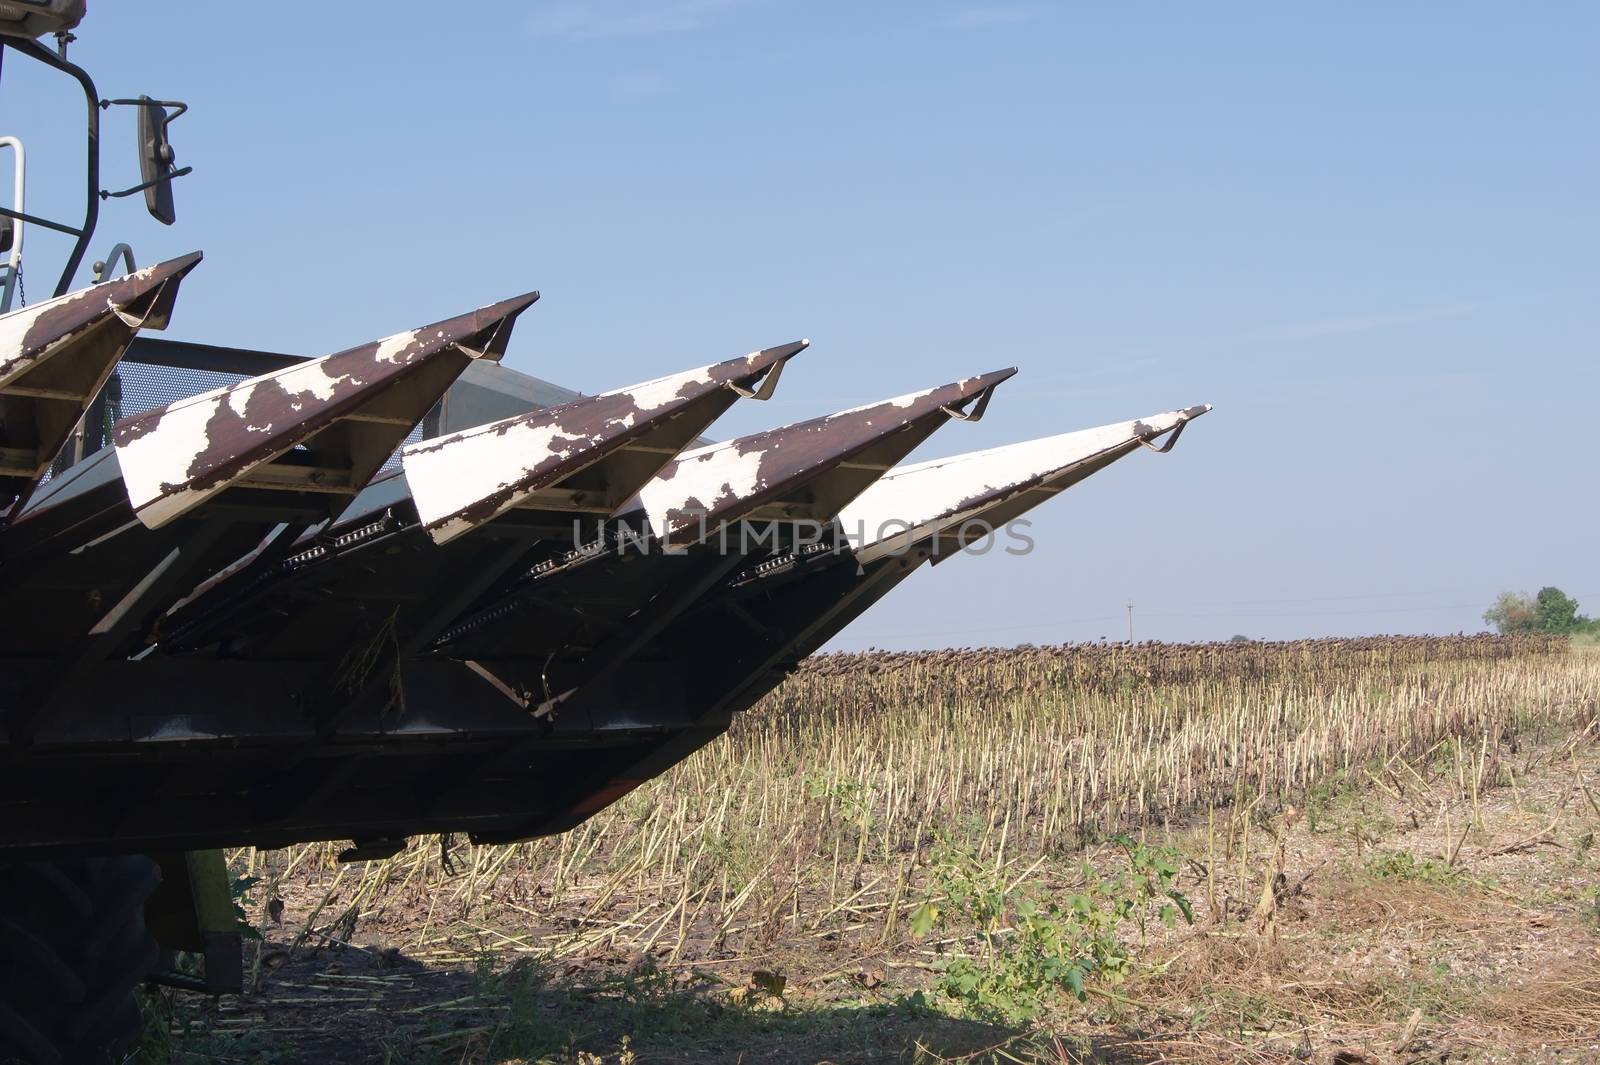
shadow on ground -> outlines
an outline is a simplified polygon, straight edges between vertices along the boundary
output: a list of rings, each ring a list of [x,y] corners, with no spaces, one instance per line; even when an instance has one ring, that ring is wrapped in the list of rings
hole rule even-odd
[[[1053,1044],[1036,1046],[1018,1029],[946,1016],[911,997],[880,995],[863,988],[851,999],[826,1001],[788,988],[781,998],[759,987],[737,988],[703,970],[559,970],[527,958],[504,970],[429,967],[391,952],[354,948],[289,957],[287,944],[267,943],[255,993],[216,1000],[183,992],[156,991],[147,998],[148,1030],[136,1060],[149,1065],[196,1062],[343,1065],[454,1065],[549,1061],[595,1063],[704,1062],[842,1063],[1028,1060],[1036,1050],[1063,1061]],[[1071,1046],[1065,1061],[1135,1061],[1085,1043]]]

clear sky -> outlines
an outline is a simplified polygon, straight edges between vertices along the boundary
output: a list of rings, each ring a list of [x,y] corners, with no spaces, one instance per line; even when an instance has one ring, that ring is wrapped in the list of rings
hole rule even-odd
[[[900,647],[1122,638],[1131,601],[1138,638],[1177,639],[1472,630],[1496,592],[1557,584],[1600,613],[1595,406],[1599,398],[1600,8],[1592,4],[1142,4],[782,3],[757,0],[632,0],[615,3],[329,4],[95,3],[71,51],[110,97],[150,93],[193,105],[172,130],[180,160],[196,170],[176,185],[179,224],[163,230],[130,198],[108,208],[91,258],[128,239],[143,265],[198,246],[208,261],[186,282],[171,336],[318,355],[534,287],[545,297],[519,324],[507,365],[589,392],[801,337],[814,340],[769,404],[739,403],[714,432],[730,436],[1008,365],[1021,367],[978,425],[948,425],[916,454],[921,459],[1209,402],[1217,406],[1166,456],[1138,453],[1036,511],[1032,556],[964,558],[918,574],[849,630],[839,645]],[[0,89],[0,133],[22,134],[30,148],[31,210],[69,216],[78,210],[81,103],[65,80],[10,57]],[[105,185],[134,184],[132,118],[108,115]],[[62,248],[34,229],[29,297],[46,295]]]

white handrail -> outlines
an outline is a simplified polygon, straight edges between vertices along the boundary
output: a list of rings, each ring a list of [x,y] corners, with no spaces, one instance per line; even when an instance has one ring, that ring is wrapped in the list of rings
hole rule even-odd
[[[19,213],[25,213],[25,154],[23,144],[19,138],[12,136],[0,136],[0,147],[10,147],[15,151],[14,174],[14,192],[12,209]],[[23,244],[23,235],[25,224],[21,219],[13,219],[13,240],[7,265],[13,272],[20,266]]]

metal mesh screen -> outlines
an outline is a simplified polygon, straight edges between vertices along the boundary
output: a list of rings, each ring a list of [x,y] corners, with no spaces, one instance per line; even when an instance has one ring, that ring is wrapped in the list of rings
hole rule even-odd
[[[183,398],[236,383],[246,378],[245,374],[171,367],[122,361],[107,388],[108,407],[121,406],[119,410],[109,411],[113,423],[123,417],[161,407]],[[120,385],[120,404],[114,404],[117,389]]]

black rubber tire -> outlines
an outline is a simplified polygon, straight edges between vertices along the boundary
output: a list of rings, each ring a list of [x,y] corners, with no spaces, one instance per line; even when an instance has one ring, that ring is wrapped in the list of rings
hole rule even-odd
[[[159,959],[159,947],[144,925],[144,904],[161,880],[158,865],[142,855],[0,866],[0,1065],[101,1065],[118,1060],[141,1030],[134,990]]]

